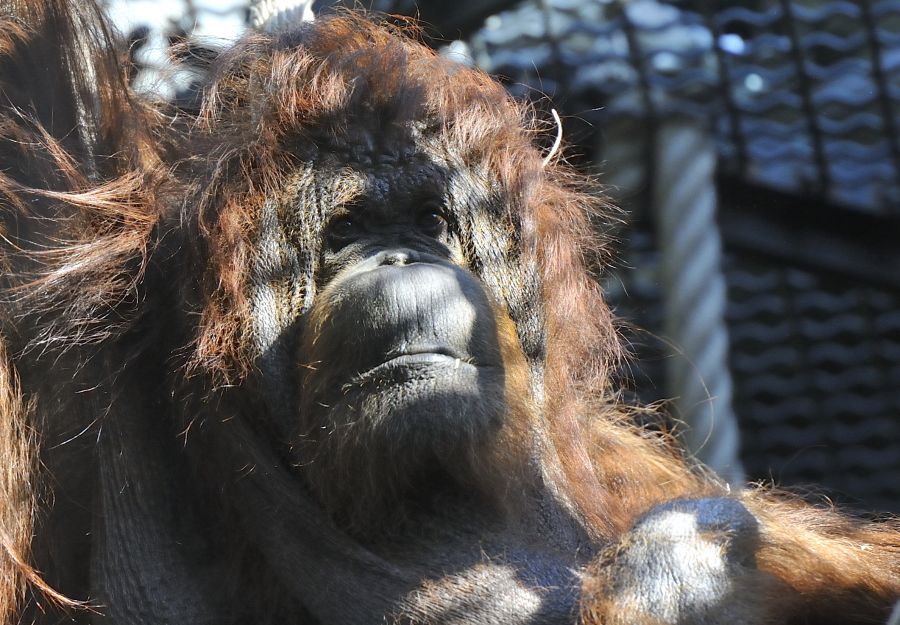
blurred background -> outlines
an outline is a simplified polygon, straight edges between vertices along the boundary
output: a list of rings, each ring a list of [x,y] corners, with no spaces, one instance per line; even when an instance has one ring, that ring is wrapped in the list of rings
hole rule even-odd
[[[427,42],[459,62],[481,67],[501,80],[515,96],[532,100],[548,126],[547,149],[554,137],[551,107],[561,115],[567,159],[598,178],[625,211],[624,223],[616,228],[620,262],[603,273],[604,286],[636,358],[621,375],[634,397],[644,402],[664,401],[689,449],[734,484],[747,479],[803,487],[858,508],[900,512],[900,0],[863,0],[365,0],[364,8],[419,17],[427,26]],[[106,0],[104,4],[133,59],[133,85],[148,96],[191,101],[198,75],[186,54],[174,59],[167,49],[174,42],[189,42],[194,55],[210,55],[249,28],[272,30],[343,3],[318,0]]]

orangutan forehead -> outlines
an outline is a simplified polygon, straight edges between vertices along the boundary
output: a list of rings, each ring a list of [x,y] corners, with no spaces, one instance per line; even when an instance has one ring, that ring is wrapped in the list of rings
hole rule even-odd
[[[318,188],[327,190],[332,203],[336,205],[360,205],[401,200],[427,199],[466,204],[466,210],[471,210],[484,203],[485,198],[498,196],[497,183],[484,173],[453,165],[446,157],[429,150],[417,150],[401,155],[387,149],[378,153],[372,152],[361,158],[347,149],[337,152],[321,152],[311,166]]]
[[[441,147],[442,140],[440,127],[424,120],[383,118],[368,112],[360,115],[352,115],[347,118],[335,118],[333,114],[317,118],[312,126],[306,125],[296,130],[297,152],[303,156],[314,156],[316,161],[328,160],[329,156],[342,160],[346,163],[365,168],[395,166],[430,157],[449,150]],[[292,144],[290,131],[287,142]]]

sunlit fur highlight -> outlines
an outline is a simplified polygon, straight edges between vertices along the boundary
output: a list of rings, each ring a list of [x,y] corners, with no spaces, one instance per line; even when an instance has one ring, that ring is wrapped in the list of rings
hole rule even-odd
[[[25,593],[26,581],[38,579],[29,566],[30,543],[35,502],[35,485],[32,480],[35,458],[35,442],[28,429],[27,414],[14,370],[8,361],[4,343],[0,338],[0,460],[0,503],[0,598],[0,623],[11,619]]]

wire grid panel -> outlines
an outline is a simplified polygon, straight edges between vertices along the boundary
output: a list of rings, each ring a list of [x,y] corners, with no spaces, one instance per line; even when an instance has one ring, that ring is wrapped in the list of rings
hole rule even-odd
[[[565,96],[570,111],[605,124],[624,115],[654,120],[677,114],[715,120],[724,167],[757,184],[794,192],[819,195],[829,202],[879,214],[900,216],[900,5],[894,0],[725,0],[719,3],[651,0],[534,0],[492,18],[472,40],[473,55],[482,67],[507,77],[514,91]]]

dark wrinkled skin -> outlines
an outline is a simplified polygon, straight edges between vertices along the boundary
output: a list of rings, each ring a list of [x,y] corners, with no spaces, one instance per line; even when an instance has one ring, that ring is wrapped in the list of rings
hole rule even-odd
[[[575,623],[579,607],[579,571],[600,549],[564,501],[545,487],[541,473],[526,475],[518,487],[524,489],[512,512],[498,505],[495,492],[481,492],[476,476],[466,471],[469,453],[491,446],[507,415],[504,368],[492,295],[465,266],[455,213],[433,214],[457,203],[440,164],[422,165],[432,158],[427,147],[412,157],[415,172],[408,175],[398,166],[382,177],[353,162],[336,167],[344,177],[356,170],[363,189],[350,208],[337,208],[323,234],[315,297],[300,338],[300,436],[296,451],[298,470],[339,524],[344,524],[372,550],[408,570],[420,570],[426,584],[410,583],[405,596],[389,611],[398,617],[445,623]],[[623,574],[640,579],[646,605],[677,604],[664,615],[674,624],[712,602],[724,583],[720,577],[691,576],[692,589],[686,593],[666,581],[671,573],[655,553],[669,550],[669,542],[684,541],[676,570],[691,571],[694,555],[709,567],[709,549],[723,540],[739,552],[747,513],[739,503],[706,500],[695,505],[697,515],[715,507],[719,524],[706,543],[673,527],[656,529],[652,541],[641,541],[622,561]],[[367,622],[372,606],[357,601],[328,616],[340,622]],[[430,193],[410,191],[410,180],[425,179]],[[478,178],[457,170],[453,175],[477,187]],[[424,563],[439,563],[440,576],[421,568]],[[364,160],[400,162],[400,156]],[[741,557],[752,556],[752,539]],[[376,497],[366,496],[373,483]]]

